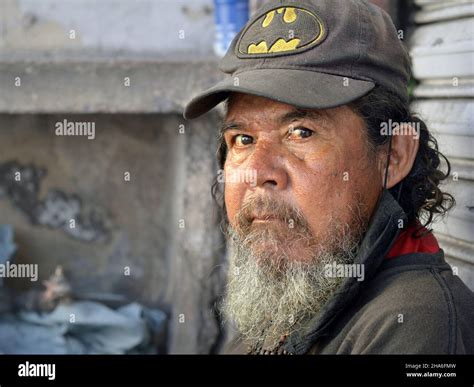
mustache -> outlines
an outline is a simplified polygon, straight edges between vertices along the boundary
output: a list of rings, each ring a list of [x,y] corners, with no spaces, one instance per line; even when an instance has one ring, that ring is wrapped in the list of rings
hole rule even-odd
[[[259,196],[253,195],[248,197],[239,210],[235,217],[235,229],[240,233],[248,233],[252,227],[253,220],[256,218],[272,218],[285,223],[290,230],[311,234],[309,224],[300,210],[296,207],[282,200],[269,196]]]

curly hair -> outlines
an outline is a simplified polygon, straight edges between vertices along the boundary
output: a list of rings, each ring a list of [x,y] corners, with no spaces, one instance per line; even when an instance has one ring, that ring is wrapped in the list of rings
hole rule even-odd
[[[451,169],[449,160],[439,151],[437,142],[423,121],[417,116],[410,112],[409,103],[404,101],[388,90],[377,85],[369,93],[348,105],[352,110],[364,120],[368,134],[368,144],[371,152],[376,152],[386,148],[389,142],[391,133],[383,134],[381,130],[381,125],[391,120],[391,122],[416,124],[419,129],[419,149],[410,173],[399,183],[389,190],[406,214],[409,223],[418,220],[422,226],[427,227],[435,221],[437,217],[442,217],[456,204],[453,196],[440,188],[441,182],[449,177]],[[211,192],[214,199],[221,209],[224,223],[226,223],[226,210],[223,201],[223,193],[216,177],[213,184]],[[223,170],[227,154],[227,147],[221,132],[218,138],[217,160],[219,167]],[[445,160],[445,172],[442,168],[442,160]]]
[[[449,177],[451,170],[450,162],[439,150],[437,141],[428,129],[425,123],[417,115],[410,112],[409,103],[405,102],[389,91],[377,85],[372,91],[349,105],[351,109],[363,119],[367,128],[369,143],[375,152],[390,141],[390,134],[382,134],[381,127],[382,123],[391,120],[400,124],[405,123],[415,124],[419,130],[419,149],[412,168],[408,175],[399,183],[389,190],[406,214],[409,222],[419,220],[422,226],[427,227],[438,217],[442,217],[454,206],[455,201],[452,195],[443,191],[440,186],[441,182]],[[445,160],[445,172],[442,168],[442,160]]]

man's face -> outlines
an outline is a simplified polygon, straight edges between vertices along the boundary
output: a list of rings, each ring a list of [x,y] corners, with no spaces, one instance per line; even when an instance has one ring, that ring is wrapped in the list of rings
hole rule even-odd
[[[237,271],[230,273],[227,309],[242,331],[248,325],[249,336],[276,324],[277,318],[295,320],[306,318],[316,311],[329,292],[337,283],[321,277],[321,265],[334,261],[346,263],[366,228],[381,191],[381,167],[379,158],[369,150],[364,121],[346,106],[327,110],[303,111],[288,105],[264,98],[243,94],[234,94],[231,99],[224,125],[224,136],[228,151],[224,167],[225,177],[234,177],[225,183],[225,203],[234,251],[231,264]],[[281,324],[274,328],[277,336],[290,328],[293,323]],[[306,305],[301,292],[307,292],[308,303],[317,298],[320,304]],[[246,178],[239,181],[236,176],[256,176],[255,180]],[[265,305],[255,308],[260,301],[270,306],[264,311]],[[293,316],[275,316],[279,313]]]
[[[226,176],[252,176],[251,170],[255,173],[256,181],[231,182],[225,185],[225,204],[230,224],[236,228],[236,215],[253,198],[268,198],[280,203],[285,203],[300,211],[314,236],[324,236],[334,218],[350,223],[353,215],[349,209],[356,201],[361,204],[366,215],[371,215],[381,190],[381,173],[376,159],[370,154],[364,121],[347,107],[307,112],[302,112],[291,106],[264,98],[245,94],[236,94],[230,103],[225,122],[225,139],[228,151],[224,169]],[[288,229],[290,225],[281,224],[280,219],[267,219],[267,215],[272,215],[271,210],[260,213],[256,208],[254,215],[262,216],[253,220],[252,227]],[[291,258],[297,260],[309,259],[295,251]]]

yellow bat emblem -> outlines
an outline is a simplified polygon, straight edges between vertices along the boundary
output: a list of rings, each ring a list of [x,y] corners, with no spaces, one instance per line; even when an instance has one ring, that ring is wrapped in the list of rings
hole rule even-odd
[[[238,57],[273,56],[290,52],[295,53],[306,49],[322,42],[326,35],[327,31],[322,21],[315,13],[305,9],[297,7],[280,7],[269,11],[255,20],[244,30],[237,44]]]

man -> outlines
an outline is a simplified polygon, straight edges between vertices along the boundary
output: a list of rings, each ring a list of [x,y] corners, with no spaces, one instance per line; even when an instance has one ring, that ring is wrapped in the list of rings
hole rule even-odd
[[[250,354],[285,354],[474,353],[474,295],[452,271],[428,226],[436,215],[444,215],[452,206],[455,200],[437,186],[450,175],[439,168],[442,155],[424,123],[410,114],[408,104],[409,58],[388,15],[376,6],[360,0],[273,1],[260,9],[236,37],[221,63],[221,69],[232,76],[193,99],[185,109],[185,118],[196,118],[226,99],[227,111],[220,135],[219,160],[226,176],[255,176],[255,179],[228,179],[224,186],[225,217],[231,254],[228,290],[222,307],[225,317],[234,323]]]

